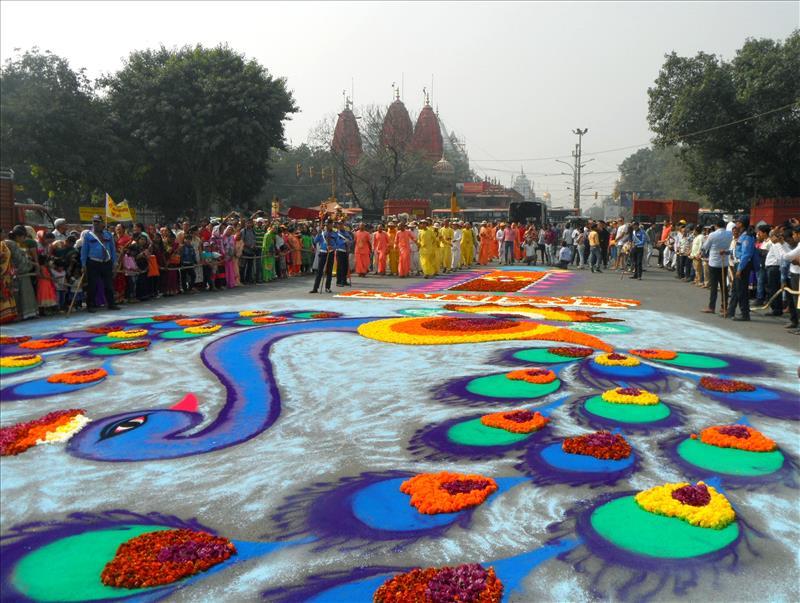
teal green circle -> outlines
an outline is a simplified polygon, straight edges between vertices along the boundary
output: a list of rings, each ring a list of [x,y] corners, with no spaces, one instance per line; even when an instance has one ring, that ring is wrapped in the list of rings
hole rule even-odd
[[[678,353],[675,359],[667,360],[656,360],[659,362],[676,366],[689,368],[710,369],[724,368],[729,366],[729,363],[723,360],[705,355],[686,353]]]
[[[698,439],[685,439],[677,448],[678,454],[686,461],[696,466],[711,472],[730,475],[754,477],[768,475],[777,471],[782,467],[785,459],[783,454],[777,450],[766,452],[757,452],[731,448],[722,448],[704,443]]]
[[[627,551],[648,557],[678,559],[697,557],[715,552],[731,544],[739,537],[739,527],[735,521],[722,529],[703,528],[692,525],[682,519],[660,515],[646,511],[637,504],[633,496],[626,496],[611,501],[594,510],[590,519],[592,527],[598,534],[616,546]]]
[[[486,397],[497,398],[535,398],[548,395],[558,390],[561,384],[559,378],[547,384],[533,384],[520,380],[510,380],[503,374],[497,374],[473,379],[467,385],[466,389],[471,393]]]
[[[8,375],[25,371],[33,369],[38,367],[42,365],[44,361],[40,361],[37,363],[29,366],[19,367],[0,367],[0,375]]]
[[[590,398],[583,404],[586,411],[594,415],[611,420],[624,423],[645,423],[658,421],[667,418],[671,412],[668,406],[660,402],[654,405],[617,404],[607,402],[600,396],[595,396]]]
[[[131,319],[126,322],[129,324],[139,325],[146,324],[151,324],[157,322],[153,318],[149,317],[145,317],[143,318],[139,318]]]
[[[535,364],[545,363],[549,364],[571,362],[582,359],[582,358],[565,357],[550,353],[546,348],[533,348],[519,351],[513,354],[514,358]]]
[[[533,433],[515,433],[502,429],[485,426],[479,418],[453,425],[447,432],[448,439],[454,443],[462,445],[487,447],[490,446],[500,446],[513,444],[529,438]]]
[[[254,326],[258,323],[254,323],[252,319],[248,318],[244,319],[236,320],[234,324],[241,326]]]
[[[130,589],[110,587],[103,584],[100,577],[106,563],[112,560],[120,544],[144,533],[171,529],[165,526],[149,525],[127,525],[103,530],[91,531],[57,540],[33,551],[22,558],[13,570],[11,580],[17,590],[35,601],[82,601],[126,597],[143,592],[153,592],[153,588]]]
[[[401,309],[396,312],[404,316],[417,317],[421,317],[436,316],[442,314],[444,311],[440,308],[411,308]]]
[[[108,346],[101,346],[90,350],[89,354],[103,356],[109,356],[124,355],[134,353],[148,349],[147,347],[140,348],[129,350],[125,350],[115,349]]]
[[[146,337],[147,335],[136,338],[116,338],[110,337],[106,335],[101,336],[92,338],[91,341],[93,343],[118,343],[136,340]]]
[[[616,334],[622,334],[629,333],[633,331],[631,327],[614,323],[572,323],[569,328],[576,331],[592,334],[603,334],[607,335]]]
[[[307,319],[311,319],[312,318],[314,314],[318,314],[320,312],[301,312],[294,315],[295,318]]]
[[[202,337],[212,334],[212,333],[201,334],[197,333],[190,333],[183,330],[172,330],[170,331],[162,332],[161,337],[165,339],[175,340],[180,339],[186,339]]]

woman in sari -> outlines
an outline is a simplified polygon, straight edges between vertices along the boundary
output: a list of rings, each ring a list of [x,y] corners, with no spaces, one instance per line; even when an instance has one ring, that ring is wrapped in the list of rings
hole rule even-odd
[[[235,245],[234,230],[232,226],[227,226],[224,231],[222,237],[221,245],[224,262],[225,272],[225,277],[227,288],[234,288],[236,285],[236,277],[234,267],[236,261],[235,254]]]
[[[263,281],[268,282],[276,280],[275,259],[275,244],[276,236],[275,227],[271,225],[264,236],[262,246],[262,261]]]
[[[33,288],[31,276],[34,271],[35,266],[26,249],[21,246],[28,237],[26,229],[22,226],[16,226],[9,235],[9,239],[6,243],[11,255],[11,262],[16,278],[16,284],[14,288],[14,293],[17,318],[23,320],[38,316],[38,307],[35,292]]]
[[[14,273],[10,247],[6,243],[0,235],[0,324],[11,322],[17,319],[17,315],[16,302],[13,289]]]
[[[286,236],[286,243],[290,249],[291,262],[289,270],[290,275],[298,275],[300,272],[302,261],[302,245],[300,240],[294,230],[290,228]]]

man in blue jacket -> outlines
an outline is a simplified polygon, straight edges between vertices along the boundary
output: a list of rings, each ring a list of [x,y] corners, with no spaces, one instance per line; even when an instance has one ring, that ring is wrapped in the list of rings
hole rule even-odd
[[[93,228],[83,233],[81,248],[81,263],[88,282],[87,307],[88,312],[95,312],[97,307],[98,282],[102,282],[106,304],[111,311],[120,309],[114,302],[114,293],[112,280],[117,257],[115,244],[111,233],[105,229],[104,222],[100,215],[93,215]]]
[[[734,254],[736,259],[733,293],[727,312],[726,317],[738,321],[750,321],[749,292],[749,281],[751,272],[760,268],[760,259],[755,246],[755,239],[749,225],[749,218],[743,218],[738,220],[736,225],[739,233],[735,246]],[[738,304],[741,316],[736,318],[735,311]]]

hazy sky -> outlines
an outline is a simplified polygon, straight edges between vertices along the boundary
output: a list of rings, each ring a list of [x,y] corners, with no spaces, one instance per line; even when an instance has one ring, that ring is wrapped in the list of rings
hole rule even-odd
[[[287,137],[294,145],[306,141],[310,129],[324,116],[342,109],[342,91],[355,82],[355,105],[391,102],[391,83],[404,81],[403,98],[414,119],[423,103],[422,88],[434,78],[433,101],[447,127],[465,139],[473,168],[506,184],[521,166],[533,177],[537,193],[550,191],[556,206],[570,201],[566,178],[557,174],[567,168],[551,159],[535,159],[569,155],[575,143],[574,128],[590,128],[584,139],[585,154],[645,143],[651,138],[646,122],[647,90],[657,75],[666,52],[692,55],[700,50],[731,58],[747,37],[784,38],[800,25],[800,2],[491,3],[185,2],[15,2],[4,0],[0,4],[0,53],[4,62],[17,48],[26,49],[35,45],[68,58],[74,68],[85,67],[91,78],[118,69],[130,50],[199,43],[212,46],[222,42],[261,62],[274,75],[286,77],[301,110],[287,125]],[[598,154],[585,171],[611,172],[632,149]],[[613,173],[586,175],[584,192],[609,193],[617,176]]]

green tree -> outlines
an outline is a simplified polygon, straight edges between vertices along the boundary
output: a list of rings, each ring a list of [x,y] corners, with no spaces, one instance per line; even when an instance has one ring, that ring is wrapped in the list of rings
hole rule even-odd
[[[114,128],[124,145],[124,155],[131,160],[131,168],[118,185],[124,195],[171,217],[182,214],[204,215],[213,208],[221,211],[230,207],[247,205],[262,188],[267,178],[271,148],[284,149],[284,120],[298,110],[284,79],[271,76],[264,67],[225,46],[208,48],[198,45],[174,50],[163,48],[132,52],[121,71],[101,82],[106,92]]]
[[[640,149],[628,157],[618,166],[621,176],[616,188],[617,191],[650,191],[655,198],[666,198],[696,201],[706,205],[707,199],[693,190],[690,184],[687,170],[675,147],[666,147],[662,148],[648,148]]]
[[[319,204],[330,196],[335,163],[329,150],[304,144],[296,147],[291,147],[284,150],[274,149],[272,153],[268,179],[261,192],[254,200],[254,207],[264,209],[273,197],[278,197],[284,206],[312,207]]]
[[[75,72],[66,60],[50,52],[35,48],[7,61],[0,72],[0,164],[14,168],[19,196],[42,202],[49,197],[60,212],[68,212],[108,185],[117,161],[116,145],[108,125],[106,108],[97,97],[83,70]]]
[[[796,31],[784,41],[748,39],[731,62],[703,52],[693,57],[682,57],[673,52],[667,56],[654,86],[648,89],[649,101],[648,122],[656,134],[655,143],[663,147],[675,145],[687,170],[692,189],[707,196],[715,207],[731,210],[748,206],[754,196],[800,196],[800,98],[800,32]]]

